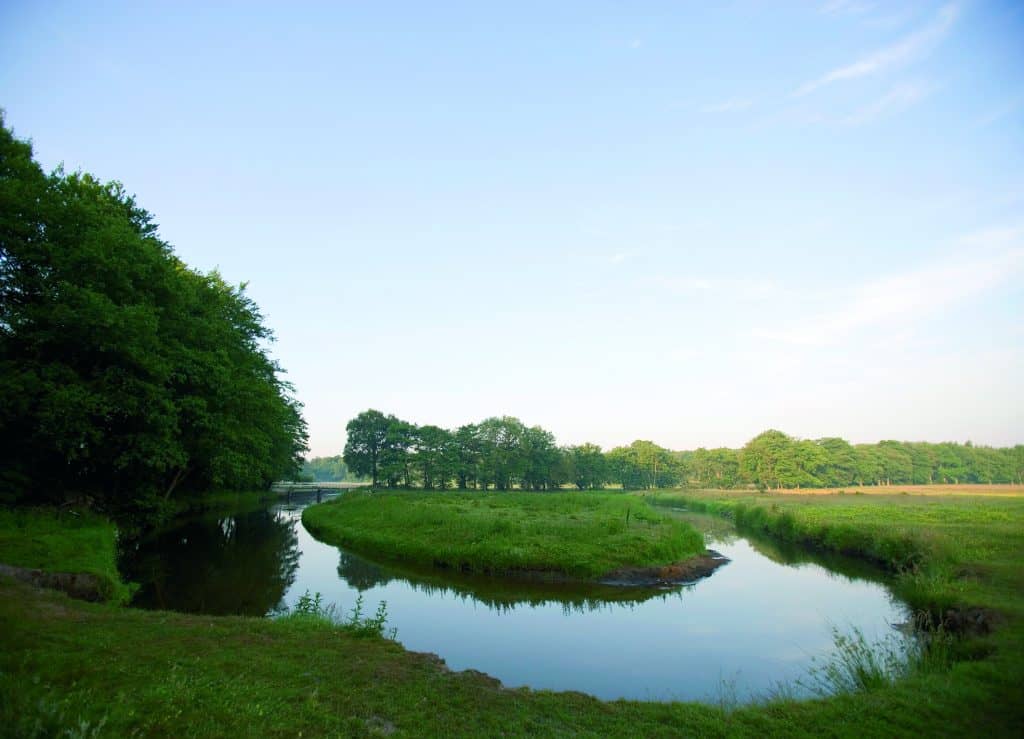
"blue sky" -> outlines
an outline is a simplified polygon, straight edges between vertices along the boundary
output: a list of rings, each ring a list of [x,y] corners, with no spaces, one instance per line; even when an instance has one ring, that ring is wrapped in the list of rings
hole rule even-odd
[[[367,406],[447,427],[506,413],[551,429],[561,442],[615,445],[644,437],[673,448],[740,444],[769,426],[808,438],[963,440],[1000,445],[1024,442],[1024,7],[1011,2],[881,2],[846,0],[794,3],[335,3],[289,7],[257,3],[20,3],[0,2],[0,103],[17,135],[33,139],[39,161],[122,181],[157,218],[163,236],[189,264],[248,285],[279,339],[273,348],[305,404],[313,454],[339,453],[347,420]]]

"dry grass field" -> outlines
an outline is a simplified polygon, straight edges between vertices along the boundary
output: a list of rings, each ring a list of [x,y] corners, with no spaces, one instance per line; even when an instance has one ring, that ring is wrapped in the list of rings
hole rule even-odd
[[[935,484],[931,485],[850,486],[845,488],[807,488],[777,489],[769,492],[781,494],[820,495],[837,494],[841,492],[848,494],[883,495],[907,494],[912,495],[975,495],[1019,497],[1024,496],[1024,485],[1014,484]]]

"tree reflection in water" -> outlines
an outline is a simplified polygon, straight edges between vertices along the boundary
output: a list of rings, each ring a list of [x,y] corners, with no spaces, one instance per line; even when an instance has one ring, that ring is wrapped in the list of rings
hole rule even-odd
[[[125,579],[141,585],[131,603],[139,607],[155,609],[172,608],[179,611],[217,615],[229,614],[262,616],[280,608],[286,591],[294,581],[300,555],[294,519],[268,510],[257,510],[224,517],[196,519],[127,544],[122,548],[121,567]]]
[[[386,585],[394,581],[403,581],[414,589],[430,595],[449,595],[477,602],[497,611],[510,612],[519,607],[532,607],[553,604],[561,605],[564,613],[592,611],[640,603],[650,599],[675,597],[692,586],[676,586],[668,588],[628,587],[601,584],[544,580],[463,573],[451,569],[419,568],[391,563],[384,565],[377,564],[350,552],[339,550],[338,575],[352,587],[361,592]]]

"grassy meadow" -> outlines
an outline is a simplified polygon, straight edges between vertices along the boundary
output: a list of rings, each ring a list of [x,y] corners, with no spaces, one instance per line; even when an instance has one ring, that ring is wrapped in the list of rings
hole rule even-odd
[[[789,700],[785,691],[754,705],[602,701],[580,694],[503,688],[495,681],[474,671],[452,673],[433,657],[406,651],[398,643],[311,618],[270,619],[202,616],[136,610],[111,604],[89,604],[0,577],[0,733],[12,736],[371,736],[502,735],[661,736],[1021,736],[1024,724],[1020,685],[1024,684],[1024,499],[957,496],[756,495],[714,492],[661,492],[660,501],[728,517],[782,539],[867,557],[892,570],[894,589],[917,608],[977,608],[989,614],[992,633],[969,633],[953,643],[954,662],[936,669],[913,670],[898,680],[865,680],[862,687],[817,700]],[[66,571],[81,561],[71,547],[50,555],[50,566]],[[0,561],[24,549],[7,525]],[[113,527],[108,527],[100,551],[113,551]],[[18,528],[26,538],[32,526]]]
[[[303,523],[318,538],[365,555],[470,572],[501,573],[544,573],[591,580],[625,566],[659,566],[683,560],[704,552],[703,537],[693,528],[662,513],[641,498],[617,493],[570,492],[542,493],[359,491],[303,510]]]

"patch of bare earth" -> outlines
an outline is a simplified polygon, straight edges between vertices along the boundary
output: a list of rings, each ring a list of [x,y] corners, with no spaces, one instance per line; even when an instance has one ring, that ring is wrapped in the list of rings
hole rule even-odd
[[[655,567],[623,567],[605,575],[600,581],[607,585],[654,586],[660,587],[691,583],[709,576],[720,567],[731,561],[719,553],[709,549],[703,554],[683,561]]]

